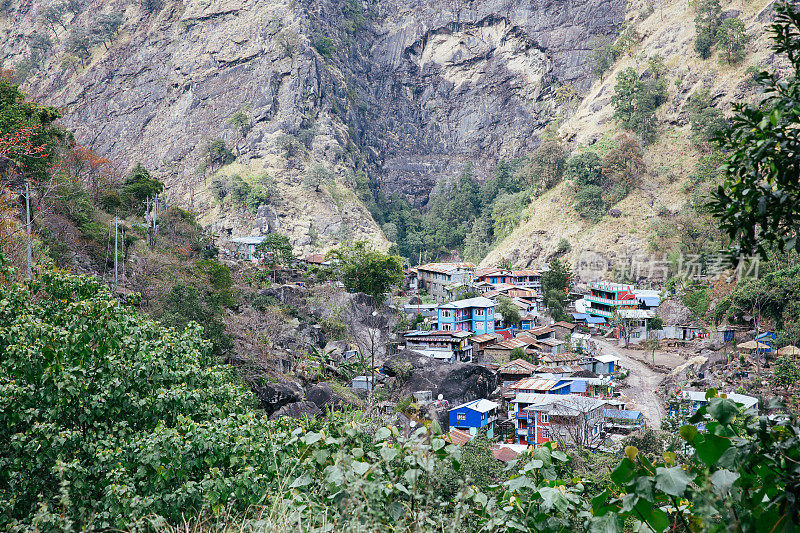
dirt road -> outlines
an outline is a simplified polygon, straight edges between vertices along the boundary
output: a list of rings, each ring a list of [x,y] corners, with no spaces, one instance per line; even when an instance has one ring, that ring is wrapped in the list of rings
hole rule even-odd
[[[644,414],[649,427],[660,428],[665,412],[662,398],[657,391],[659,384],[666,374],[655,370],[644,364],[640,360],[645,356],[643,352],[618,347],[615,343],[610,343],[598,336],[591,339],[598,344],[601,353],[612,353],[617,354],[623,367],[630,370],[630,374],[623,382],[628,386],[620,390],[628,409],[639,410]],[[660,358],[673,355],[673,354],[656,354],[656,360],[660,362]]]

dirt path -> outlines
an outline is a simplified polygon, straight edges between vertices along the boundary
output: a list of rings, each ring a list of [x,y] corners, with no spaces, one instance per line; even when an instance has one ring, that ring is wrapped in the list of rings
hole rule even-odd
[[[657,390],[660,383],[667,373],[654,370],[640,360],[645,356],[644,352],[625,349],[598,337],[593,337],[592,340],[598,344],[601,353],[613,353],[619,355],[622,367],[630,370],[630,374],[623,382],[628,386],[621,390],[622,395],[627,404],[627,408],[641,411],[647,420],[649,426],[655,428],[661,428],[661,422],[665,415],[663,401]],[[663,359],[675,357],[675,354],[665,354],[656,353],[656,362],[661,363]]]

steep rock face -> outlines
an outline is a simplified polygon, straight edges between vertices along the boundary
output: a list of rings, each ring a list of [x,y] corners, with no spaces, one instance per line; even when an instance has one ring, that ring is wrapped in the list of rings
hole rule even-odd
[[[458,176],[467,160],[472,163],[478,177],[486,177],[498,158],[524,155],[537,144],[537,132],[553,117],[553,89],[566,83],[581,91],[590,85],[590,69],[587,63],[592,37],[615,34],[623,18],[627,2],[618,0],[583,1],[565,0],[524,1],[496,0],[480,2],[397,1],[378,5],[377,35],[371,58],[377,72],[373,90],[381,115],[381,123],[388,126],[388,133],[370,142],[381,147],[380,174],[382,188],[424,203],[430,188],[443,177]]]
[[[300,247],[318,249],[346,240],[364,237],[386,247],[386,240],[354,193],[354,168],[373,174],[386,192],[398,192],[423,205],[430,190],[444,178],[457,175],[467,161],[472,161],[479,177],[487,175],[496,158],[525,154],[536,142],[536,133],[552,114],[552,91],[560,83],[586,88],[590,80],[587,57],[592,36],[617,32],[626,0],[493,0],[481,2],[394,1],[292,2],[285,0],[163,0],[157,9],[146,13],[138,2],[85,0],[76,14],[64,13],[60,24],[45,24],[42,13],[50,3],[44,0],[12,0],[0,20],[0,55],[6,68],[32,63],[31,35],[48,34],[54,47],[29,70],[26,87],[34,98],[64,108],[64,125],[74,131],[79,142],[126,164],[141,160],[169,185],[169,196],[201,213],[203,221],[224,235],[260,234],[280,228]],[[252,212],[214,198],[210,186],[217,167],[204,150],[213,139],[222,139],[237,156],[236,163],[221,170],[224,175],[273,176],[280,195],[269,205],[270,213]],[[122,31],[107,45],[95,45],[83,60],[65,48],[71,31],[90,26],[98,13],[124,12]],[[313,189],[301,186],[303,175],[317,162],[333,172],[327,185]],[[247,118],[244,124],[230,120],[239,111]]]

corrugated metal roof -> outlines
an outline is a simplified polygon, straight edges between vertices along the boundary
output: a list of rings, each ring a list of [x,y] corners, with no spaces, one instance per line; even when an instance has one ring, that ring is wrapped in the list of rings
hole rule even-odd
[[[483,308],[494,307],[496,303],[489,299],[484,297],[476,297],[467,299],[450,302],[442,305],[438,308],[455,309],[459,309],[473,307],[479,307]]]
[[[519,381],[510,386],[511,389],[520,390],[551,390],[558,385],[559,381],[555,380],[549,380],[540,378],[533,376],[535,377],[526,378]]]

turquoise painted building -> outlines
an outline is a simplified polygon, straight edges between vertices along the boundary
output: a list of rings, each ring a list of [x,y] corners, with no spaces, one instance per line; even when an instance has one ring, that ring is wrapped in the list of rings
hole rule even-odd
[[[444,331],[469,331],[478,335],[486,333],[494,333],[494,316],[495,302],[485,297],[477,297],[452,302],[438,306],[438,329]]]

